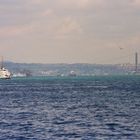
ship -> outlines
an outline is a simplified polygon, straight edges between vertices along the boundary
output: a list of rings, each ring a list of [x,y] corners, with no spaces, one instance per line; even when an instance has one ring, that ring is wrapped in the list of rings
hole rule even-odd
[[[72,70],[71,72],[70,70],[69,76],[72,77],[76,77],[77,76],[76,72]]]
[[[3,65],[3,58],[2,58],[0,70],[0,79],[10,79],[11,78],[11,74],[8,69],[4,68]]]

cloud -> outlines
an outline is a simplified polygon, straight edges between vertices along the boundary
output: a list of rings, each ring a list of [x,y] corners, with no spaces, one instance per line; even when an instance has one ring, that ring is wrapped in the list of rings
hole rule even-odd
[[[65,0],[60,0],[60,2],[62,5],[69,6],[75,6],[81,8],[83,8],[87,6],[88,4],[89,6],[90,0],[83,0],[77,1],[73,0],[69,1]]]
[[[138,34],[136,35],[131,37],[126,41],[128,46],[129,45],[132,47],[139,47],[140,43],[140,34]]]
[[[130,2],[134,3],[135,4],[140,4],[140,1],[138,0],[131,0]]]
[[[140,6],[140,0],[122,0],[124,1],[120,0],[57,0],[56,4],[57,2],[57,6],[58,5],[64,8],[65,6],[65,9],[87,9],[85,10],[92,9],[96,9],[101,10],[101,8],[105,9],[109,9],[108,8],[112,10],[113,10],[114,7],[115,9],[118,8],[122,9],[123,8],[129,8],[129,6]]]
[[[7,39],[13,41],[13,46],[17,47],[20,50],[19,46],[24,46],[24,53],[29,52],[36,57],[40,58],[39,51],[49,58],[48,56],[53,56],[56,63],[60,55],[61,56],[67,56],[69,63],[73,57],[77,58],[79,56],[83,57],[80,54],[82,49],[84,55],[90,59],[91,61],[94,56],[98,55],[97,50],[101,53],[101,57],[104,52],[109,55],[110,49],[114,50],[113,56],[116,53],[117,56],[119,53],[115,52],[115,48],[118,49],[117,44],[119,41],[119,45],[128,47],[131,46],[139,46],[140,42],[139,36],[140,24],[140,12],[139,8],[140,4],[140,0],[23,0],[4,0],[0,1],[0,5],[1,9],[0,14],[0,31],[1,43],[4,42],[5,46],[9,46]],[[54,53],[60,52],[59,53],[56,59]],[[34,49],[37,51],[36,55],[32,53]],[[12,48],[10,53],[16,54],[15,53]],[[71,54],[68,56],[70,47]],[[75,52],[75,56],[72,56],[73,52]],[[45,52],[49,52],[47,56]],[[75,51],[76,46],[77,50]]]
[[[88,8],[92,6],[98,6],[104,4],[104,1],[102,0],[76,0],[78,1],[72,0],[58,0],[58,2],[59,4],[68,8],[75,8],[73,7],[78,8],[83,8],[81,9],[85,8]]]
[[[76,10],[92,8],[103,6],[109,3],[107,2],[111,0],[52,0],[54,1],[50,0],[25,0],[27,5],[36,6],[36,5],[41,6],[44,8],[46,7],[47,8],[52,8],[52,7],[56,9],[78,9]]]
[[[131,0],[130,3],[131,4],[135,6],[140,6],[140,0]]]
[[[0,37],[5,37],[3,38],[9,37],[13,37],[19,35],[25,35],[23,34],[28,33],[32,31],[33,27],[30,25],[27,26],[27,25],[23,26],[13,26],[1,27],[0,30]]]
[[[47,16],[51,16],[55,13],[54,12],[52,9],[48,9],[44,11],[41,13],[41,16],[45,16],[43,17]]]
[[[53,27],[53,31],[55,36],[57,37],[55,38],[64,38],[68,36],[72,36],[70,35],[74,36],[76,34],[81,34],[82,32],[83,31],[81,25],[80,27],[80,23],[74,19],[70,17],[67,17],[63,19],[59,22],[61,23],[59,23]]]
[[[47,0],[28,0],[25,2],[32,4],[38,5],[39,4],[45,4],[43,3],[47,2]]]

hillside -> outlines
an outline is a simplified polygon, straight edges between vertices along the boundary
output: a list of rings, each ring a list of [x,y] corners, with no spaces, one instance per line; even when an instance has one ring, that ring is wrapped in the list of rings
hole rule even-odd
[[[34,64],[36,63],[31,64],[23,63],[5,62],[4,65],[5,67],[9,69],[10,72],[14,74],[18,74],[18,73],[36,76],[51,76],[68,75],[72,72],[73,72],[77,75],[110,75],[115,74],[113,75],[120,74],[124,74],[132,72],[133,68],[132,66],[126,67],[119,65],[109,65],[91,64]]]

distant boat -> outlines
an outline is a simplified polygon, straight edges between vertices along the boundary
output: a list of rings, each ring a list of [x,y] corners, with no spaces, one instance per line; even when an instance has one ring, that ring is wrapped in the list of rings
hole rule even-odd
[[[11,77],[11,73],[7,70],[9,69],[4,68],[3,65],[3,56],[2,58],[0,72],[0,79],[10,79]]]
[[[74,77],[78,76],[77,75],[75,72],[76,71],[70,71],[69,76]]]

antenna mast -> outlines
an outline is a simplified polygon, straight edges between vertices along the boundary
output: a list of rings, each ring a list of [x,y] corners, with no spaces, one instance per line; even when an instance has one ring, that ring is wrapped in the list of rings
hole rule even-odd
[[[137,74],[138,70],[138,53],[136,51],[135,56],[135,71]]]

